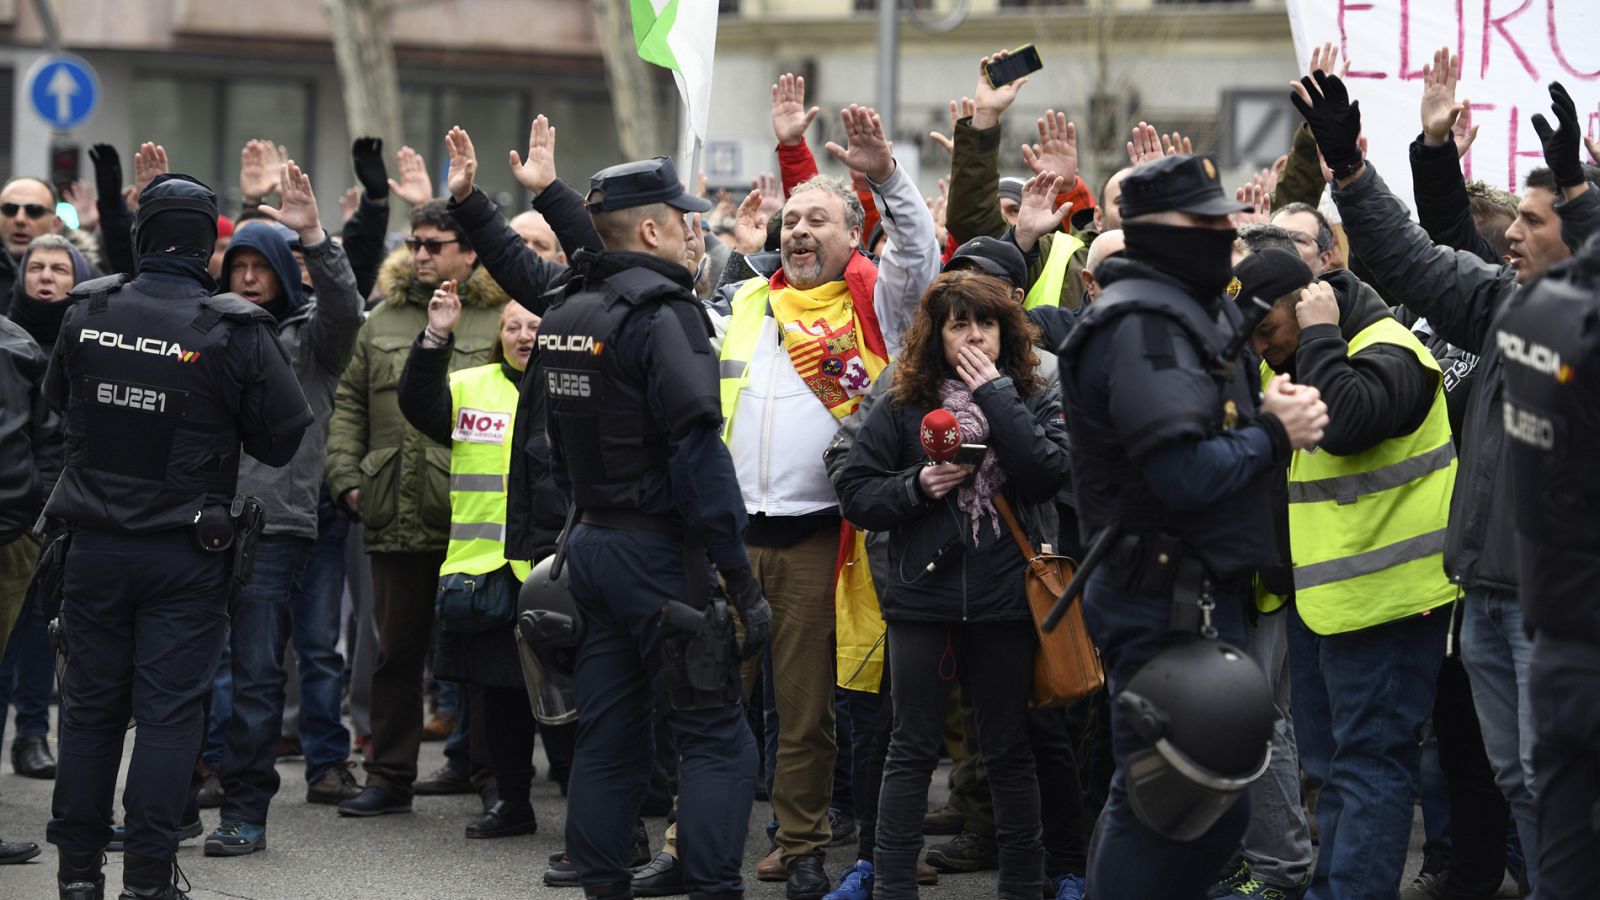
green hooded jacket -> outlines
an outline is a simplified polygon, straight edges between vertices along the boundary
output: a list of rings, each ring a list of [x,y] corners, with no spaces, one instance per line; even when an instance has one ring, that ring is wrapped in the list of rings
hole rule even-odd
[[[410,350],[425,326],[433,288],[419,283],[412,273],[410,252],[402,248],[385,260],[377,280],[382,301],[372,311],[358,333],[354,353],[337,387],[328,440],[326,470],[330,492],[344,506],[348,490],[359,489],[358,513],[365,526],[365,549],[369,552],[442,552],[446,546],[450,516],[449,489],[450,447],[431,440],[406,422],[399,408],[397,386]],[[480,265],[458,290],[463,312],[453,336],[450,371],[486,364],[498,339],[500,314],[509,297]]]

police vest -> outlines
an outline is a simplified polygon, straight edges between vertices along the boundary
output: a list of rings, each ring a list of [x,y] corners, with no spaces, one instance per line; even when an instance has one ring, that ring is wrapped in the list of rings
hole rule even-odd
[[[1578,258],[1508,300],[1492,336],[1503,362],[1505,445],[1512,481],[1521,600],[1529,626],[1542,634],[1600,643],[1600,515],[1600,469],[1595,462],[1600,436],[1600,290],[1600,260],[1593,258],[1597,245]]]
[[[1271,494],[1275,472],[1264,473],[1235,494],[1205,509],[1180,512],[1168,509],[1152,491],[1125,446],[1114,434],[1113,413],[1106,399],[1078,384],[1078,362],[1090,340],[1128,314],[1140,314],[1144,339],[1142,353],[1112,356],[1113,377],[1144,390],[1142,413],[1149,430],[1191,433],[1197,425],[1207,437],[1254,423],[1259,408],[1253,373],[1222,358],[1230,335],[1241,327],[1241,316],[1231,303],[1217,301],[1215,316],[1178,284],[1157,278],[1125,278],[1111,283],[1064,340],[1060,355],[1063,404],[1073,442],[1073,478],[1082,522],[1091,534],[1114,520],[1128,533],[1166,533],[1179,539],[1216,575],[1239,576],[1276,563],[1279,555]],[[1204,409],[1179,405],[1163,380],[1182,376],[1191,385],[1195,372],[1183,373],[1173,354],[1167,322],[1178,325],[1194,345],[1212,395]]]
[[[82,283],[72,293],[82,299],[70,313],[56,347],[70,379],[66,416],[66,457],[60,485],[49,506],[51,516],[99,530],[135,535],[191,526],[202,507],[227,500],[235,492],[242,444],[236,421],[239,394],[238,353],[229,343],[241,331],[275,323],[271,315],[235,294],[175,298],[147,296],[118,275]]]
[[[665,471],[666,440],[650,412],[644,378],[623,371],[614,344],[625,323],[634,315],[663,315],[672,307],[690,305],[673,300],[693,299],[682,286],[654,271],[642,267],[623,270],[603,280],[576,278],[570,282],[567,295],[552,307],[542,322],[537,340],[541,364],[536,376],[543,378],[549,418],[556,426],[552,439],[557,440],[576,506],[583,510],[638,510],[640,479],[648,471]],[[674,400],[663,391],[663,403]]]
[[[1444,572],[1443,555],[1448,514],[1457,467],[1442,384],[1435,391],[1425,422],[1410,434],[1395,436],[1364,452],[1344,456],[1299,450],[1292,455],[1288,475],[1289,532],[1297,610],[1308,627],[1318,634],[1332,635],[1384,624],[1449,603],[1458,595]],[[1384,317],[1356,334],[1349,344],[1349,355],[1380,342],[1402,347],[1433,373],[1441,372],[1436,360],[1411,332],[1391,317]],[[1258,597],[1265,610],[1281,605],[1281,597]],[[1260,369],[1263,388],[1275,374],[1264,362]]]
[[[512,436],[519,393],[518,386],[505,375],[501,362],[451,372],[449,378],[453,419],[450,482],[451,518],[446,558],[439,574],[484,574],[498,570],[508,562],[505,557],[506,503],[506,481],[512,454]],[[509,563],[518,580],[525,580],[531,567],[528,561],[514,560]]]
[[[1062,232],[1055,232],[1052,237],[1051,248],[1040,276],[1026,294],[1024,308],[1031,309],[1040,306],[1060,306],[1062,293],[1071,259],[1085,244],[1079,237]]]

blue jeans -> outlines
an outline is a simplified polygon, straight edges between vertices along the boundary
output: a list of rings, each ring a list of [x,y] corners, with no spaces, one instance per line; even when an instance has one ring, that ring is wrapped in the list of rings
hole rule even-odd
[[[1536,884],[1538,852],[1537,790],[1533,770],[1534,720],[1529,694],[1529,674],[1533,647],[1526,635],[1522,610],[1516,594],[1476,589],[1465,593],[1461,637],[1461,659],[1468,673],[1486,750],[1497,783],[1509,803],[1528,868],[1528,883]]]
[[[15,706],[16,738],[45,737],[49,732],[49,702],[55,679],[55,654],[49,643],[47,628],[48,616],[34,590],[30,585],[22,609],[4,649],[4,657],[0,664],[0,737],[4,732],[7,706]]]
[[[215,675],[212,680],[211,696],[201,758],[211,770],[220,770],[224,756],[228,723],[232,715],[233,685],[230,640],[225,640]]]
[[[221,815],[223,820],[265,825],[268,807],[281,782],[274,764],[282,726],[285,676],[282,663],[289,632],[292,599],[299,592],[312,545],[309,539],[271,535],[259,538],[252,578],[231,604],[230,641],[233,700],[231,717],[227,720],[221,774],[225,795]]]
[[[345,547],[349,520],[341,516],[321,516],[319,537],[311,547],[300,589],[293,596],[291,611],[293,644],[297,658],[300,694],[299,731],[308,783],[315,781],[331,769],[344,763],[350,755],[350,735],[342,720],[343,680],[344,663],[337,649],[340,630],[340,608],[345,576]]]
[[[1091,853],[1088,882],[1101,900],[1193,900],[1204,895],[1236,850],[1250,821],[1248,794],[1242,796],[1202,837],[1190,842],[1174,841],[1149,829],[1134,815],[1126,792],[1125,767],[1129,755],[1148,745],[1133,729],[1113,699],[1148,661],[1172,644],[1189,639],[1169,629],[1171,599],[1128,595],[1113,585],[1111,568],[1103,567],[1091,577],[1083,598],[1086,625],[1102,654],[1111,703],[1112,747],[1116,769]],[[1242,649],[1246,643],[1245,615],[1249,598],[1242,592],[1217,594],[1213,620],[1222,640]]]
[[[1328,773],[1316,804],[1321,846],[1306,900],[1393,900],[1401,880],[1420,781],[1420,739],[1423,726],[1432,713],[1437,679],[1449,624],[1448,608],[1354,632],[1329,636],[1314,635],[1298,618],[1290,624],[1315,654],[1311,660],[1320,666],[1320,681],[1294,685],[1294,703],[1299,714],[1310,713],[1302,697],[1320,697],[1328,717],[1297,715],[1297,733],[1309,736],[1314,744],[1333,747]]]

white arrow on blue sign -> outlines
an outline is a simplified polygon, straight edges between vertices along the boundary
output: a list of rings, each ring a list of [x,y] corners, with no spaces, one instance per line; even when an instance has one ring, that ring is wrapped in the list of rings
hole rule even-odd
[[[98,78],[92,67],[82,58],[69,54],[52,54],[42,58],[33,65],[28,74],[27,91],[34,112],[47,124],[58,129],[71,129],[81,124],[91,116],[100,100],[100,87]]]

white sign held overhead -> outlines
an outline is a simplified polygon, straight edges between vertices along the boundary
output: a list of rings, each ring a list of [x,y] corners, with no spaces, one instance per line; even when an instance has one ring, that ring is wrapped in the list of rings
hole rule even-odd
[[[1549,82],[1561,81],[1578,105],[1579,122],[1591,138],[1600,130],[1600,58],[1600,1],[1586,0],[1287,0],[1299,66],[1303,74],[1313,48],[1333,40],[1351,67],[1346,79],[1352,99],[1360,101],[1363,130],[1370,140],[1369,157],[1396,195],[1412,204],[1408,147],[1421,130],[1419,112],[1424,64],[1431,64],[1435,50],[1445,46],[1462,59],[1457,101],[1470,101],[1473,122],[1481,131],[1462,164],[1467,177],[1516,192],[1528,170],[1544,165],[1541,144],[1529,118],[1539,112],[1554,124],[1548,89]]]

